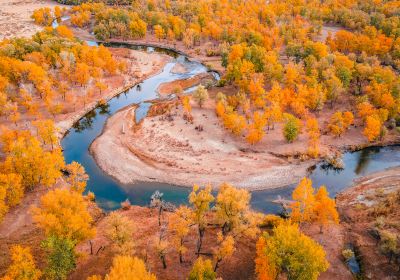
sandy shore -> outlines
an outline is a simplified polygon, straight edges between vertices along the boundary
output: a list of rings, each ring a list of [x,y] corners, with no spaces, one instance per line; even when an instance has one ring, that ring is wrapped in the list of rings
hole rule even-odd
[[[167,95],[172,93],[178,88],[185,90],[198,85],[202,83],[204,85],[207,81],[211,82],[215,81],[211,73],[202,73],[194,76],[190,78],[184,79],[179,79],[174,81],[163,83],[157,88],[157,92],[161,95]]]
[[[249,146],[240,139],[232,137],[221,127],[214,113],[204,114],[204,109],[194,108],[192,112],[195,120],[194,124],[187,124],[180,114],[180,109],[173,112],[173,121],[168,120],[162,116],[146,117],[138,127],[132,122],[135,111],[135,107],[129,107],[112,116],[107,122],[102,135],[93,142],[90,149],[101,169],[123,183],[129,183],[139,181],[155,181],[187,186],[191,186],[195,183],[203,185],[211,182],[215,187],[224,182],[229,182],[238,187],[253,189],[273,188],[290,184],[296,182],[302,177],[306,175],[306,170],[310,163],[304,164],[293,164],[285,159],[277,157],[268,151],[250,151]],[[194,128],[199,124],[203,125],[205,131],[199,132]],[[125,133],[122,133],[122,125],[125,125]]]
[[[56,6],[65,6],[60,4],[55,1],[47,0],[0,0],[0,40],[5,38],[18,37],[29,37],[42,29],[43,27],[34,24],[33,20],[30,17],[35,9],[38,9],[44,7],[48,7],[52,9]]]
[[[121,77],[123,78],[117,86],[109,88],[102,95],[88,103],[85,108],[66,114],[57,117],[56,124],[59,129],[60,137],[65,134],[66,131],[72,127],[74,123],[84,116],[88,112],[95,108],[98,104],[99,100],[107,101],[146,79],[160,72],[168,61],[170,61],[170,57],[166,55],[157,53],[148,53],[141,51],[129,50],[129,55],[123,58],[127,60],[131,63],[129,72]],[[112,49],[115,54],[118,54],[118,49]],[[110,77],[112,80],[114,77]],[[111,83],[105,83],[109,85]]]

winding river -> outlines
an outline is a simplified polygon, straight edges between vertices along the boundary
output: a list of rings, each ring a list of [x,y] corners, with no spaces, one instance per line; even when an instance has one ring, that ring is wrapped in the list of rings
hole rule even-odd
[[[164,194],[164,200],[177,204],[187,203],[187,197],[191,189],[189,188],[162,183],[146,182],[124,185],[102,172],[89,152],[89,147],[93,140],[100,134],[107,119],[118,110],[132,104],[137,104],[136,116],[137,121],[146,116],[147,111],[151,105],[149,101],[159,98],[156,88],[162,83],[184,78],[188,78],[208,70],[205,66],[197,62],[190,61],[186,57],[167,50],[133,46],[125,44],[121,46],[139,49],[150,52],[155,51],[167,53],[173,57],[172,61],[166,64],[161,72],[136,86],[110,100],[107,104],[93,110],[87,114],[69,130],[61,142],[64,150],[64,155],[67,163],[74,161],[80,162],[85,168],[90,178],[88,182],[87,190],[94,192],[98,205],[106,211],[112,210],[120,207],[120,203],[128,198],[132,204],[141,205],[148,205],[151,196],[157,189]],[[326,185],[332,196],[346,188],[352,184],[353,179],[360,177],[372,172],[399,165],[400,161],[400,146],[380,147],[362,149],[361,151],[344,153],[343,160],[346,167],[342,170],[333,170],[323,164],[317,164],[308,176],[314,181],[314,186]],[[252,192],[251,204],[254,209],[266,213],[277,213],[281,211],[281,207],[271,202],[278,197],[289,198],[295,186],[290,185],[277,189],[257,191]],[[189,71],[184,74],[171,73],[171,69],[179,62],[183,64]],[[93,42],[88,42],[92,45],[97,45]]]

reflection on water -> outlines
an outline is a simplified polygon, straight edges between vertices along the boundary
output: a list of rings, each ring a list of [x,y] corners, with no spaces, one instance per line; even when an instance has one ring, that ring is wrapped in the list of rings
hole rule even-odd
[[[157,88],[161,83],[191,77],[197,74],[206,72],[207,68],[199,63],[190,61],[185,57],[172,52],[163,50],[174,57],[173,61],[166,64],[162,72],[112,99],[105,105],[100,106],[87,114],[66,134],[62,141],[66,162],[76,161],[82,164],[90,177],[87,190],[95,193],[98,204],[105,210],[110,210],[119,208],[121,202],[128,198],[133,204],[142,205],[148,205],[152,193],[157,190],[162,192],[166,201],[178,204],[186,203],[190,188],[155,182],[138,183],[125,185],[117,182],[112,178],[104,174],[99,168],[88,151],[90,144],[101,132],[104,124],[109,116],[125,106],[132,104],[137,104],[136,122],[146,115],[148,108],[152,105],[148,101],[158,98]],[[314,187],[325,185],[332,196],[351,185],[353,179],[372,172],[399,165],[400,159],[400,146],[381,148],[368,148],[358,152],[351,152],[343,154],[344,169],[340,170],[331,169],[322,163],[311,169],[309,177],[314,181]],[[289,198],[296,184],[282,188],[252,192],[251,204],[254,209],[267,213],[277,213],[281,211],[280,206],[271,202],[279,195],[283,198]],[[189,72],[182,74],[171,73],[171,69],[178,62],[183,64]],[[128,44],[118,44],[118,46],[128,47]],[[132,47],[136,49],[141,47]]]
[[[358,174],[362,174],[368,167],[372,155],[380,153],[381,147],[370,147],[372,148],[361,150],[359,153],[359,158],[357,162],[357,165],[355,169],[355,172],[358,176]]]

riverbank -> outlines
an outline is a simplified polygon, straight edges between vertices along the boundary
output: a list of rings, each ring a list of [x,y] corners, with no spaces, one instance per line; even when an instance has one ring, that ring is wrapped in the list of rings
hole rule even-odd
[[[68,6],[60,4],[55,1],[49,0],[29,0],[25,1],[15,0],[0,0],[0,40],[7,38],[11,38],[16,36],[21,37],[30,37],[39,31],[43,29],[43,26],[36,25],[31,18],[33,11],[40,8],[48,7],[52,9],[56,6],[63,7],[68,7]]]
[[[169,56],[158,53],[149,53],[141,51],[131,50],[127,49],[111,48],[109,49],[118,57],[123,56],[125,60],[129,62],[128,66],[129,68],[126,74],[120,75],[119,77],[113,76],[108,78],[104,83],[109,86],[101,95],[95,96],[84,106],[79,109],[66,114],[56,116],[56,124],[59,129],[60,140],[66,132],[80,119],[86,114],[98,106],[100,102],[105,103],[114,97],[126,91],[134,86],[155,75],[160,72],[171,59]],[[121,53],[125,51],[125,55]]]
[[[219,126],[219,121],[210,107],[201,108],[193,107],[192,114],[195,120],[193,124],[188,124],[181,116],[181,109],[174,109],[170,114],[172,118],[161,116],[146,117],[138,126],[133,122],[135,111],[135,107],[129,107],[115,114],[109,118],[100,136],[92,143],[90,150],[100,168],[105,172],[125,184],[137,181],[154,181],[186,186],[191,186],[195,183],[203,185],[213,182],[215,187],[224,182],[228,182],[236,186],[253,190],[258,189],[277,187],[297,182],[300,178],[305,176],[310,163],[305,164],[300,162],[292,163],[288,160],[274,155],[270,151],[253,150],[242,139],[230,136],[226,131]],[[199,131],[194,128],[199,124],[203,125],[203,131]],[[220,159],[226,159],[223,163]]]
[[[236,186],[252,190],[258,190],[285,186],[295,183],[308,174],[308,169],[317,163],[318,159],[308,159],[301,157],[306,153],[308,138],[304,133],[293,143],[287,143],[283,138],[280,125],[266,134],[265,139],[255,146],[247,144],[244,138],[233,136],[221,126],[220,120],[216,116],[214,111],[215,105],[211,99],[201,108],[192,102],[193,125],[183,119],[181,108],[170,106],[170,112],[160,116],[148,116],[137,126],[133,121],[136,108],[128,107],[112,116],[107,122],[101,135],[91,144],[90,151],[100,168],[106,173],[124,184],[133,183],[140,181],[151,182],[160,182],[191,187],[194,183],[203,185],[213,181],[215,189],[223,182],[228,182]],[[321,136],[321,152],[323,156],[332,155],[339,151],[355,150],[359,148],[377,144],[382,145],[399,142],[398,135],[394,132],[388,134],[382,143],[368,143],[362,133],[362,125],[352,127],[342,137],[338,138],[325,134]],[[319,121],[323,124],[330,115],[330,112],[320,115]],[[210,95],[214,94],[212,89]]]

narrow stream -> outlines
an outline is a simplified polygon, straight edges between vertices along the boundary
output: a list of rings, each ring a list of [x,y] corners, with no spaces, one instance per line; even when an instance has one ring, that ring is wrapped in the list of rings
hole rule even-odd
[[[119,109],[132,104],[138,104],[136,114],[137,120],[143,118],[151,105],[150,101],[159,97],[156,89],[162,83],[184,78],[188,78],[208,70],[205,66],[197,62],[190,61],[184,56],[166,50],[143,47],[136,47],[126,44],[112,45],[113,46],[121,46],[144,50],[150,52],[155,51],[167,53],[173,57],[172,61],[166,64],[161,73],[146,80],[142,83],[115,97],[106,104],[95,109],[83,117],[66,135],[62,141],[66,163],[77,161],[83,165],[90,178],[88,182],[87,190],[95,193],[98,205],[106,211],[115,209],[120,207],[120,203],[128,198],[132,204],[141,205],[148,205],[152,193],[157,190],[163,192],[165,200],[177,204],[187,203],[187,197],[191,188],[152,182],[143,182],[125,185],[118,182],[101,171],[90,154],[89,147],[93,140],[100,134],[107,119]],[[380,148],[368,148],[361,151],[350,153],[345,153],[343,159],[346,168],[340,171],[327,168],[322,164],[318,164],[310,174],[315,186],[326,185],[332,196],[351,185],[353,179],[367,174],[371,172],[382,170],[389,167],[398,166],[400,162],[400,145]],[[291,185],[279,189],[256,191],[252,192],[251,204],[254,209],[266,213],[277,213],[281,211],[281,207],[271,202],[279,195],[284,198],[289,198],[295,186]],[[170,71],[178,61],[183,64],[189,71],[184,74],[175,74]],[[96,42],[87,42],[91,45],[96,45]]]

